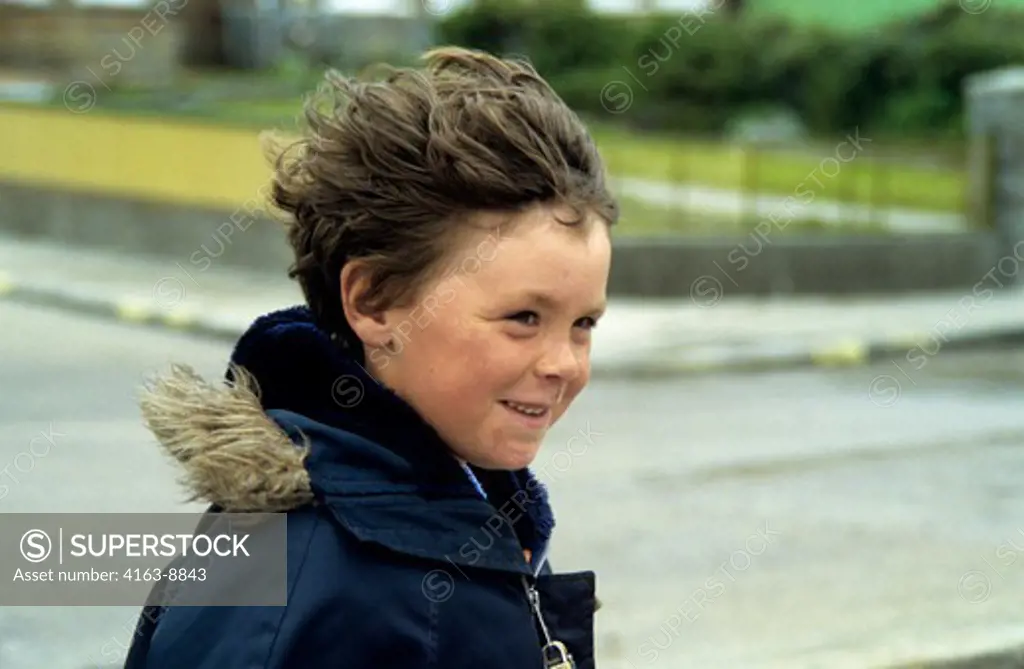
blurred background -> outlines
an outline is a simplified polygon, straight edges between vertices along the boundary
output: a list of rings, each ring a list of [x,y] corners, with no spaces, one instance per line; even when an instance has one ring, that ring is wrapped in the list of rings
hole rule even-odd
[[[193,510],[139,419],[136,392],[146,376],[172,362],[190,363],[212,378],[222,374],[234,338],[256,315],[302,300],[285,275],[290,259],[268,195],[267,130],[285,137],[298,131],[298,112],[328,66],[356,74],[382,62],[409,66],[431,45],[456,44],[529,59],[591,127],[621,203],[608,315],[595,335],[594,382],[552,434],[536,468],[550,486],[559,522],[552,559],[558,570],[595,569],[603,608],[597,617],[598,665],[603,668],[1024,667],[1024,565],[1014,564],[1024,548],[1024,354],[1024,303],[1018,279],[1024,248],[1024,0],[119,0],[0,1],[0,513]],[[131,640],[137,607],[4,607],[0,601],[0,669],[76,669],[118,665]]]

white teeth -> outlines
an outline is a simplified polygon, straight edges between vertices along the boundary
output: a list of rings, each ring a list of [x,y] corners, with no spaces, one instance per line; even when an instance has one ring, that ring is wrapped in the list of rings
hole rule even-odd
[[[540,408],[534,408],[512,402],[505,401],[505,404],[519,412],[533,416],[539,416],[545,413],[546,409]]]

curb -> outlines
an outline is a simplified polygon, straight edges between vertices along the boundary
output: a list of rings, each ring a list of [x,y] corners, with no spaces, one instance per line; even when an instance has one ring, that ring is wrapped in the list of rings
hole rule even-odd
[[[43,306],[78,314],[163,330],[173,330],[231,343],[237,340],[242,333],[238,330],[208,323],[185,311],[155,308],[140,302],[126,300],[121,302],[105,299],[99,299],[52,289],[13,284],[0,274],[0,299],[31,306]]]
[[[648,354],[643,358],[593,365],[592,378],[599,379],[658,380],[714,373],[753,373],[787,369],[856,367],[889,360],[895,363],[923,342],[936,343],[931,332],[923,332],[899,338],[874,342],[861,338],[838,339],[832,344],[783,350],[770,347],[709,355],[699,347],[667,347]],[[212,323],[187,310],[162,308],[141,300],[109,300],[55,288],[16,284],[0,272],[0,299],[32,306],[43,306],[132,325],[179,332],[220,342],[233,343],[244,333],[242,329]],[[994,348],[1024,344],[1024,325],[1017,327],[949,337],[940,346],[940,351]]]
[[[887,669],[1024,669],[1024,648],[1019,646],[996,651],[987,652],[955,658],[945,659],[924,660],[891,666]]]
[[[837,339],[834,343],[785,351],[765,347],[759,351],[746,351],[721,357],[693,355],[693,348],[688,352],[677,347],[664,349],[651,355],[648,359],[612,364],[594,370],[594,377],[609,376],[651,380],[709,373],[752,373],[786,369],[819,368],[844,368],[870,365],[881,362],[908,363],[907,355],[927,341],[928,347],[934,347],[936,342],[932,334],[926,332],[919,335],[875,342],[865,339]],[[942,351],[965,351],[998,348],[1024,344],[1024,325],[1015,328],[997,329],[957,336],[949,336],[934,354],[928,355],[923,348],[918,351],[919,356],[930,358]]]

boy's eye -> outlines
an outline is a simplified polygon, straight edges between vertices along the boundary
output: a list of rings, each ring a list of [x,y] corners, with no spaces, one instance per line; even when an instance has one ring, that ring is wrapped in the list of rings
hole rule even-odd
[[[519,312],[511,316],[510,319],[521,323],[525,325],[536,325],[539,317],[535,312],[529,311],[522,311],[524,312]]]
[[[523,311],[512,315],[509,318],[524,325],[531,326],[537,325],[539,321],[539,316],[536,312],[530,311]],[[576,327],[580,327],[588,331],[594,329],[597,325],[597,320],[592,317],[584,317],[576,322]]]

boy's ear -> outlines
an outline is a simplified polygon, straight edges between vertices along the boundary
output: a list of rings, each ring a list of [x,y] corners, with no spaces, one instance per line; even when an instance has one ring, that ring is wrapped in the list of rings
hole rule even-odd
[[[345,264],[340,273],[340,297],[344,314],[355,334],[364,344],[375,347],[383,347],[390,339],[391,335],[388,329],[384,312],[367,307],[366,297],[370,289],[371,269],[364,261],[354,260]]]

